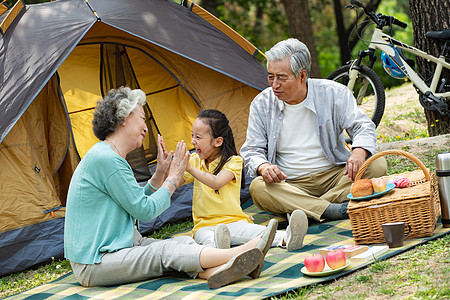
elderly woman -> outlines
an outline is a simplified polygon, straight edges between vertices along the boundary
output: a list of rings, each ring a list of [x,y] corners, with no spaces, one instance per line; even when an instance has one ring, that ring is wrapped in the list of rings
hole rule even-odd
[[[183,237],[161,240],[142,237],[135,226],[137,221],[148,221],[156,217],[170,206],[170,198],[175,189],[182,183],[184,172],[188,163],[189,153],[184,142],[179,142],[175,151],[167,152],[162,137],[158,136],[158,154],[157,167],[154,174],[145,187],[141,187],[135,179],[131,168],[125,159],[127,153],[141,146],[148,130],[145,123],[145,114],[142,106],[147,102],[144,92],[123,87],[116,90],[111,90],[103,100],[98,102],[94,113],[93,130],[99,141],[85,155],[74,172],[69,188],[66,211],[64,244],[65,256],[70,262],[77,280],[84,286],[98,286],[117,285],[161,276],[172,271],[183,272],[194,278],[207,279],[210,288],[218,288],[244,277],[256,269],[264,258],[261,250],[271,244],[274,235],[268,228],[262,235],[239,247],[228,249],[217,249],[197,245],[191,237]]]

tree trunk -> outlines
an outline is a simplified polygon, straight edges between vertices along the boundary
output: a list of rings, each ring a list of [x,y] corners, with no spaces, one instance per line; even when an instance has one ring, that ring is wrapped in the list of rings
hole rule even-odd
[[[339,41],[340,55],[341,65],[343,65],[350,60],[351,56],[350,50],[348,46],[348,34],[346,29],[345,28],[344,20],[343,17],[341,4],[341,0],[333,0],[334,10],[335,13],[336,27],[337,32]]]
[[[253,32],[255,39],[256,37],[255,43],[258,44],[259,44],[259,37],[262,36],[263,32],[263,22],[262,24],[263,16],[263,10],[261,6],[258,6],[255,13],[255,23]]]
[[[316,78],[321,78],[319,63],[317,52],[315,46],[313,30],[311,21],[309,8],[307,0],[281,0],[282,3],[285,9],[288,20],[289,26],[290,35],[306,44],[311,54],[312,63],[311,68],[311,72],[310,76]]]
[[[426,31],[438,31],[450,28],[450,2],[447,0],[409,0],[414,36],[414,43],[416,47],[430,54],[438,56],[442,51],[445,42],[438,40],[425,37]],[[438,111],[425,110],[425,115],[427,120],[429,136],[433,136],[450,133],[450,117],[441,115]],[[425,78],[429,78],[426,70],[435,70],[435,64],[418,57],[417,64],[419,73],[426,75]],[[441,78],[450,79],[450,71],[444,68]],[[446,82],[447,91],[450,91],[450,82]],[[450,98],[445,102],[450,106]]]

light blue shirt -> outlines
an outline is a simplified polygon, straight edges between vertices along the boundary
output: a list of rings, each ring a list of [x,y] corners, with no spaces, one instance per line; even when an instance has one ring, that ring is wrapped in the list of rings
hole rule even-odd
[[[315,116],[315,122],[311,125],[318,128],[319,139],[325,156],[333,163],[337,165],[345,164],[351,153],[345,144],[344,129],[352,139],[352,148],[362,147],[373,155],[377,148],[377,135],[374,124],[367,115],[359,109],[350,90],[343,85],[330,80],[322,79],[308,79],[308,89],[307,96],[304,101],[306,108],[312,111]],[[268,162],[275,165],[277,140],[283,121],[284,102],[278,99],[274,94],[270,86],[255,97],[250,107],[246,140],[239,151],[250,176],[257,177],[257,168],[262,164]]]
[[[158,216],[170,206],[170,192],[165,188],[161,188],[153,194],[146,184],[145,188],[139,186],[127,161],[114,152],[106,142],[97,142],[86,154],[77,167],[72,177],[68,192],[66,210],[64,234],[64,248],[65,256],[68,260],[83,264],[101,263],[101,254],[105,252],[113,252],[125,248],[133,246],[133,233],[136,219],[142,221],[148,221]]]

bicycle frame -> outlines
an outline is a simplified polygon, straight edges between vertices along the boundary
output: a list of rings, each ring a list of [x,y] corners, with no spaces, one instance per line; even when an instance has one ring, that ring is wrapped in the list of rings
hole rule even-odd
[[[450,97],[450,92],[440,93],[435,93],[437,88],[442,71],[444,67],[450,70],[450,63],[445,62],[445,56],[441,55],[438,58],[416,48],[399,41],[384,33],[379,28],[375,28],[372,37],[369,47],[369,50],[364,53],[360,53],[357,60],[353,61],[349,74],[349,81],[348,86],[352,91],[356,80],[358,71],[357,67],[360,63],[362,58],[361,56],[371,56],[371,68],[375,60],[373,56],[376,48],[386,53],[391,59],[406,75],[417,88],[424,94],[427,92],[431,92],[434,96],[447,98]],[[436,65],[430,86],[429,86],[405,60],[398,52],[393,49],[393,47],[402,49],[416,56],[418,56],[435,63]]]

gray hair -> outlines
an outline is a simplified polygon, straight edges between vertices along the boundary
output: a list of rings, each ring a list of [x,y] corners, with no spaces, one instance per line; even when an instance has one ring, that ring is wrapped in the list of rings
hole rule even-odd
[[[310,77],[311,61],[311,56],[309,51],[306,45],[300,41],[294,38],[289,38],[289,39],[281,41],[276,44],[269,50],[265,54],[267,58],[267,62],[272,61],[278,61],[283,60],[286,58],[290,58],[290,68],[295,77],[298,78],[302,70],[305,69],[307,74],[306,76],[306,80]]]
[[[104,140],[107,136],[115,131],[118,126],[122,124],[125,120],[138,105],[144,106],[146,103],[146,95],[142,90],[136,89],[132,90],[127,87],[121,87],[119,88],[110,90],[103,100],[98,101],[94,113],[94,117],[92,123],[95,136],[100,140]]]

